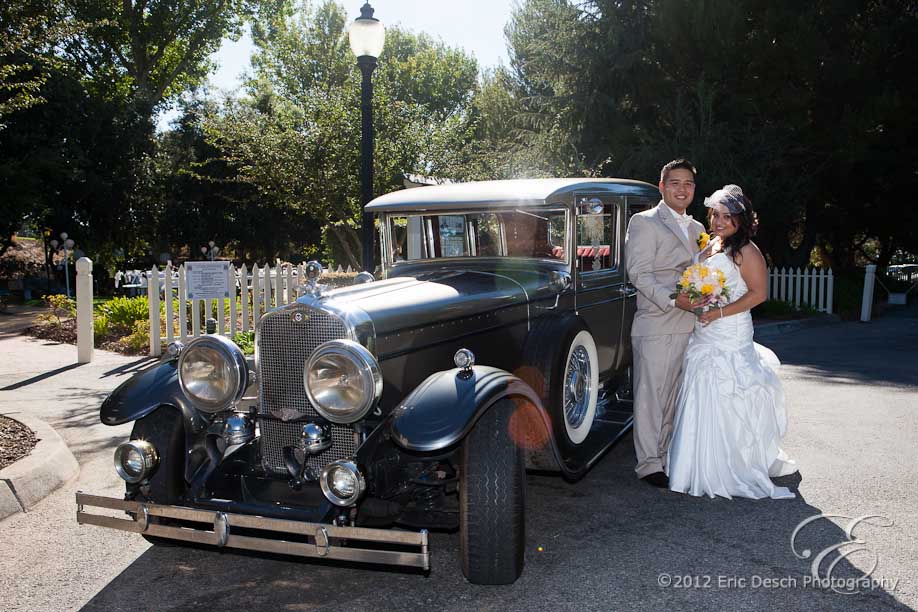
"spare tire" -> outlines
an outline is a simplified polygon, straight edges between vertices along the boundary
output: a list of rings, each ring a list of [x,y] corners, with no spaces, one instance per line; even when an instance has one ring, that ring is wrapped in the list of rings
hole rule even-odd
[[[526,364],[517,374],[530,385],[540,396],[551,417],[556,441],[563,455],[585,441],[594,422],[599,388],[599,371],[596,344],[590,332],[580,320],[572,315],[558,318],[544,317],[533,324],[525,355]]]

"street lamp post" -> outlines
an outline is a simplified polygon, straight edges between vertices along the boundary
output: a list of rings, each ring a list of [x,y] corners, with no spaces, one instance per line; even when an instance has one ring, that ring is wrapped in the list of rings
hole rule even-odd
[[[69,251],[73,249],[75,243],[72,239],[68,239],[68,235],[65,231],[60,234],[61,241],[60,243],[56,240],[52,240],[48,243],[51,245],[52,249],[56,251],[59,244],[61,244],[61,248],[64,252],[64,268],[65,274],[66,294],[69,299],[71,297],[69,279]]]
[[[373,197],[374,170],[373,165],[374,141],[372,106],[373,90],[371,76],[377,65],[377,59],[383,49],[385,37],[385,30],[383,24],[373,16],[374,10],[367,1],[361,9],[361,16],[352,23],[348,31],[350,45],[362,74],[361,91],[361,191],[362,223],[362,251],[363,267],[365,271],[374,272],[374,254],[373,215],[366,211],[366,206]]]
[[[214,261],[216,257],[220,252],[220,248],[216,246],[214,241],[209,241],[208,246],[202,246],[201,249],[202,254],[211,261]]]

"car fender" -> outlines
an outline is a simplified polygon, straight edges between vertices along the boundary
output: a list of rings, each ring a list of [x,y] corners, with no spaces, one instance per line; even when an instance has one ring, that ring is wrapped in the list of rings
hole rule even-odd
[[[188,401],[179,385],[177,370],[177,360],[171,359],[166,361],[161,361],[138,373],[118,386],[103,402],[100,409],[100,420],[107,425],[114,426],[142,418],[161,406],[166,405],[174,407],[182,413],[186,423],[186,431],[198,431],[207,425],[206,421]]]
[[[484,412],[499,400],[506,398],[515,399],[518,408],[511,422],[516,440],[529,454],[534,450],[549,452],[557,467],[564,467],[554,443],[550,421],[537,394],[521,379],[507,371],[492,367],[475,365],[469,373],[457,368],[439,372],[428,377],[401,402],[389,415],[386,425],[389,435],[398,446],[411,451],[426,452],[441,450],[455,444],[464,438]],[[538,441],[538,449],[530,448],[534,439]]]

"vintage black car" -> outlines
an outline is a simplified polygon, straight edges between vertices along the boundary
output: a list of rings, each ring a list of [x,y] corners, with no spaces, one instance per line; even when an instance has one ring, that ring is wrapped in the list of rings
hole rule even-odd
[[[117,447],[114,466],[127,484],[124,500],[77,493],[79,522],[139,532],[150,540],[176,540],[303,556],[429,568],[428,530],[459,530],[462,572],[473,583],[510,584],[522,574],[525,546],[525,469],[555,472],[577,480],[632,424],[630,325],[636,303],[621,260],[628,216],[657,202],[658,190],[643,182],[614,179],[542,179],[453,184],[409,189],[379,197],[368,206],[379,218],[383,280],[364,274],[354,286],[327,291],[317,282],[320,265],[310,265],[312,281],[295,303],[268,311],[257,324],[254,374],[237,346],[217,333],[198,337],[119,387],[101,406],[101,421],[111,425],[135,421],[131,439]],[[128,512],[128,518],[87,512],[88,505]],[[249,406],[243,399],[247,388],[257,389],[257,400]]]

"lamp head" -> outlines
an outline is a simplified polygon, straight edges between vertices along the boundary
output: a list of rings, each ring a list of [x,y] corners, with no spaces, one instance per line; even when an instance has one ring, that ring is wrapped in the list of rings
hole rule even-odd
[[[358,57],[370,56],[377,59],[383,50],[385,38],[385,28],[379,20],[373,17],[374,10],[367,1],[361,9],[361,16],[352,23],[348,31],[349,42],[353,53]]]

